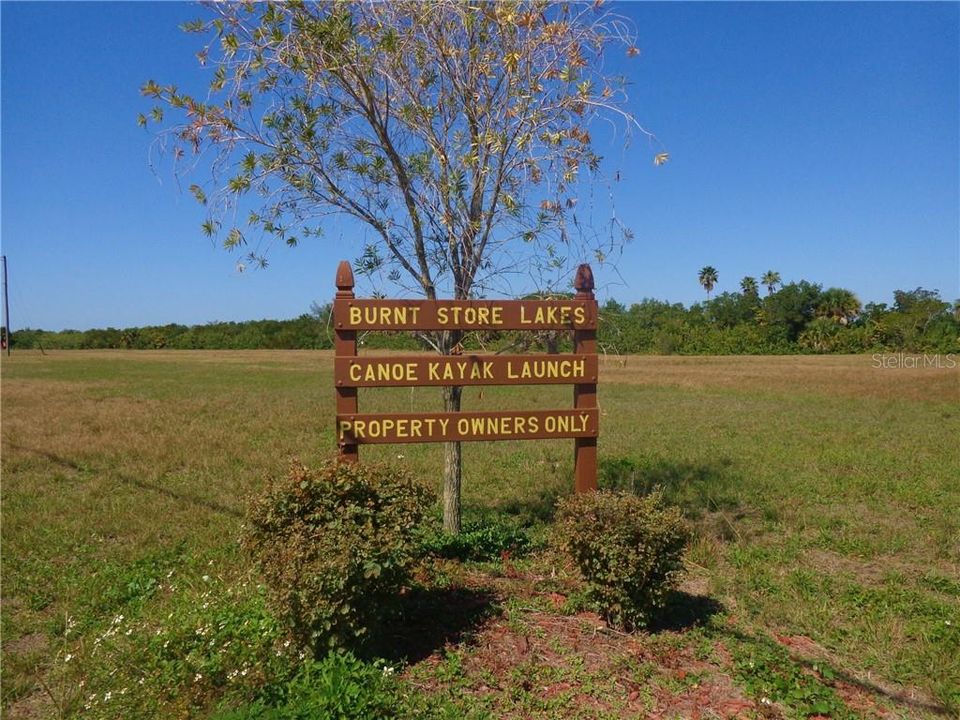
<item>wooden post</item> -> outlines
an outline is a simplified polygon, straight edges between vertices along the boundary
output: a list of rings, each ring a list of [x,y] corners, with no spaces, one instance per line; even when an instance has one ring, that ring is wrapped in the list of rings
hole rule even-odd
[[[335,358],[357,357],[356,330],[345,330],[343,318],[335,316]],[[356,414],[358,410],[358,387],[346,387],[338,380],[336,386],[336,412],[338,416]],[[336,271],[337,300],[344,300],[348,302],[354,299],[354,278],[350,264],[346,261],[341,261]],[[345,443],[337,439],[340,460],[348,462],[356,462],[359,458],[358,445]]]
[[[574,459],[575,491],[580,494],[597,490],[597,437],[575,438],[575,455]],[[590,409],[597,408],[597,377],[593,376],[592,382],[574,384],[574,409]],[[591,268],[588,264],[581,264],[577,270],[574,285],[577,292],[575,297],[579,300],[587,300],[595,304],[594,289],[594,280]],[[596,355],[596,329],[582,330],[574,330],[574,354]]]

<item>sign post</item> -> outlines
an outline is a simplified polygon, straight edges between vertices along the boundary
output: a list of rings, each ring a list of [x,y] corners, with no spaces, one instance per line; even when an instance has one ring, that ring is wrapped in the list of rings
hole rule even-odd
[[[597,490],[597,435],[589,437],[579,437],[575,438],[574,463],[575,489],[578,494]],[[597,372],[588,381],[575,384],[573,390],[574,409],[584,411],[597,409]],[[575,297],[596,305],[594,294],[594,280],[590,266],[582,263],[578,268],[575,278],[574,286],[577,292]],[[574,329],[574,345],[575,355],[596,358],[596,331],[595,327],[588,329]]]
[[[336,411],[338,417],[354,415],[358,412],[358,404],[357,387],[346,385],[336,378]],[[336,303],[348,302],[354,299],[354,279],[350,264],[346,261],[341,261],[337,269],[336,278]],[[335,359],[357,357],[356,330],[347,330],[338,325],[335,331]],[[345,442],[338,437],[339,457],[346,462],[356,462],[359,457],[359,449],[356,442]]]
[[[597,303],[593,293],[594,283],[590,265],[580,265],[574,285],[577,292],[574,298],[555,300],[375,300],[355,298],[353,273],[345,260],[338,265],[333,315],[335,328],[336,435],[340,458],[348,463],[358,461],[360,444],[574,438],[575,491],[580,492],[596,491],[599,409],[597,401],[598,364],[596,350]],[[361,414],[358,407],[358,387],[503,385],[570,384],[574,387],[573,409],[467,412]],[[395,355],[358,358],[356,332],[370,330],[567,330],[573,332],[574,354],[511,355]]]

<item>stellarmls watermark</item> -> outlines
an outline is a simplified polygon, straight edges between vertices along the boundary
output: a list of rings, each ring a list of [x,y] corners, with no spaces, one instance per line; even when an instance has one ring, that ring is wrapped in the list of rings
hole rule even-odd
[[[955,353],[909,354],[901,352],[896,354],[882,353],[873,353],[872,358],[872,367],[879,369],[921,369],[925,368],[946,369],[952,369],[958,367],[958,357]]]

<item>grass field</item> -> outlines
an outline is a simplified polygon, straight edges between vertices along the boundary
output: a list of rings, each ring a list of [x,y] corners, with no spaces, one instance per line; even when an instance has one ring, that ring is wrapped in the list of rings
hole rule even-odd
[[[955,717],[960,704],[960,371],[946,368],[880,369],[867,356],[829,357],[633,357],[602,366],[600,454],[605,484],[641,490],[660,484],[696,526],[685,586],[661,629],[629,636],[614,632],[576,605],[576,580],[547,547],[515,561],[439,564],[445,590],[415,651],[400,655],[399,683],[449,717]],[[252,577],[236,546],[247,497],[296,457],[313,465],[333,448],[332,356],[322,352],[92,352],[14,353],[2,366],[2,692],[5,717],[207,716],[230,683],[260,672],[245,657],[250,628],[270,628]],[[497,517],[527,529],[534,541],[546,537],[553,500],[571,489],[572,441],[464,444],[464,499],[467,518]],[[570,388],[467,388],[463,409],[569,407]],[[440,446],[364,447],[363,456],[401,463],[437,488]],[[441,409],[438,389],[361,390],[363,411]]]

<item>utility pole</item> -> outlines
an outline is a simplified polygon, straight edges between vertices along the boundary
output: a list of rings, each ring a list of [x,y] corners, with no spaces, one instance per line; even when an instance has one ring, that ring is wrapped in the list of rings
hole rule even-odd
[[[2,276],[4,307],[4,326],[6,353],[9,358],[11,351],[11,333],[9,315],[8,280],[7,279],[7,257],[4,255],[0,257],[2,261]]]

